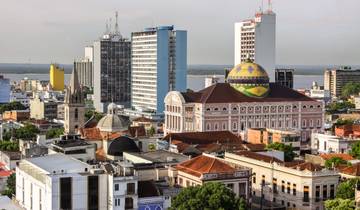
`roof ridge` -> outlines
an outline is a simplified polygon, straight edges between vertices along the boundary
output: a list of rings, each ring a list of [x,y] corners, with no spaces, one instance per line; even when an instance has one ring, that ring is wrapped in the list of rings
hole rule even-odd
[[[210,92],[209,90],[209,92],[205,91],[205,93],[208,93],[205,99],[206,100],[202,100],[203,96],[203,93],[201,98],[200,101],[205,102],[207,102],[208,99],[214,90],[218,83],[215,84],[209,87]]]
[[[216,159],[217,158],[211,158],[212,160],[212,162],[208,170],[206,171],[209,173],[213,167],[215,163]]]

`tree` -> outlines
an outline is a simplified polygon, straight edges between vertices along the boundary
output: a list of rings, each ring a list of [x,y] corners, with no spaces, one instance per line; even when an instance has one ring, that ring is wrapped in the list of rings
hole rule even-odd
[[[355,200],[353,199],[345,199],[338,198],[334,199],[325,201],[325,208],[328,210],[354,210],[355,208]]]
[[[326,110],[328,114],[331,114],[339,112],[346,112],[348,109],[355,108],[355,105],[352,103],[348,101],[342,101],[340,102],[336,102],[330,103],[330,104],[326,106]]]
[[[1,114],[6,111],[17,110],[24,110],[27,108],[24,105],[19,102],[11,102],[6,104],[0,105],[0,112]]]
[[[40,133],[40,131],[35,125],[31,124],[25,124],[24,126],[13,130],[13,134],[16,139],[33,139],[37,136],[35,135]]]
[[[155,133],[156,132],[154,127],[152,125],[148,130],[147,132],[149,136],[153,136]]]
[[[349,82],[345,84],[342,89],[342,93],[341,93],[343,98],[348,98],[352,95],[358,95],[360,91],[360,83],[353,82]]]
[[[360,181],[360,179],[349,179],[339,184],[336,191],[336,198],[347,199],[355,199],[355,188],[358,181]]]
[[[277,142],[267,145],[266,148],[268,150],[276,150],[284,152],[284,160],[288,162],[293,160],[296,155],[292,146],[293,145],[288,145],[281,143]]]
[[[9,197],[10,198],[12,198],[13,194],[14,196],[16,192],[16,175],[17,174],[13,173],[7,178],[5,190],[0,194],[5,195]]]
[[[176,196],[172,202],[172,206],[168,209],[173,210],[197,210],[201,209],[208,210],[244,210],[246,209],[246,204],[244,200],[236,196],[234,192],[221,183],[217,182],[209,182],[201,186],[189,187],[185,188]]]
[[[52,128],[48,130],[47,129],[46,135],[46,139],[58,138],[59,137],[64,134],[64,128]]]
[[[358,159],[360,159],[360,141],[356,141],[356,142],[352,144],[351,149],[349,153],[351,155],[355,158]]]
[[[104,115],[101,113],[97,112],[93,110],[87,110],[85,113],[85,121],[87,121],[93,116],[95,117],[96,121],[99,121]]]
[[[348,162],[345,160],[339,157],[333,157],[325,161],[325,167],[328,168],[333,168],[343,164],[347,164]]]
[[[7,141],[0,141],[0,150],[3,151],[19,151],[19,144],[17,142]]]

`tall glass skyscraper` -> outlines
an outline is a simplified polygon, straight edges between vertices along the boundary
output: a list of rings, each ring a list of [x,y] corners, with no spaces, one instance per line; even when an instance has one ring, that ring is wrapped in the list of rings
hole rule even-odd
[[[94,42],[93,62],[94,74],[94,105],[97,111],[106,112],[106,109],[109,103],[113,102],[119,105],[122,105],[126,107],[130,107],[130,91],[131,69],[131,42],[127,39],[123,38],[119,33],[109,33],[104,35],[100,40]]]

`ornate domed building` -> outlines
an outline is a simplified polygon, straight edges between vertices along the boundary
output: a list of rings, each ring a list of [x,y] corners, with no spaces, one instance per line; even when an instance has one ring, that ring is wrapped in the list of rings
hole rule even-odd
[[[236,66],[231,70],[227,76],[225,83],[217,83],[202,90],[196,92],[192,91],[184,92],[173,91],[169,92],[165,98],[165,118],[164,131],[165,135],[169,133],[194,132],[217,131],[230,131],[236,134],[244,137],[248,128],[266,128],[282,130],[293,130],[300,131],[302,141],[309,141],[312,131],[317,131],[322,130],[324,120],[323,115],[324,108],[323,102],[317,101],[302,94],[294,90],[275,83],[270,83],[268,74],[262,66],[247,59],[247,61]]]
[[[228,83],[237,90],[246,95],[252,97],[258,97],[262,98],[267,96],[269,92],[269,77],[263,67],[255,63],[248,59],[247,61],[236,66],[229,72],[227,79]]]
[[[101,132],[108,132],[110,133],[124,131],[128,129],[128,124],[126,120],[121,117],[120,118],[117,114],[117,105],[114,103],[110,103],[107,109],[108,111],[107,115],[100,119],[100,120],[97,125],[97,129],[98,127]]]

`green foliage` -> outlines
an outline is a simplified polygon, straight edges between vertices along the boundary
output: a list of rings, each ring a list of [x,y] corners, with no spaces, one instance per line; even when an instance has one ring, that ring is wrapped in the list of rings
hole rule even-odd
[[[325,201],[325,209],[328,210],[354,210],[355,208],[355,200],[353,199],[344,199],[336,198],[338,199],[329,200]]]
[[[10,197],[8,198],[12,198],[12,195],[15,195],[16,191],[16,174],[14,173],[10,175],[7,179],[5,190],[0,194]]]
[[[6,111],[17,110],[24,110],[27,108],[19,102],[11,102],[6,104],[0,105],[0,112],[1,114]]]
[[[172,201],[172,205],[168,210],[200,210],[198,209],[207,210],[246,210],[246,204],[244,200],[236,196],[231,190],[221,183],[217,182],[209,182],[201,186],[189,187],[183,189]]]
[[[343,164],[347,164],[348,162],[339,157],[333,157],[325,161],[325,167],[327,168],[331,168],[336,167]]]
[[[34,125],[30,124],[25,124],[24,127],[21,127],[17,129],[14,129],[13,128],[12,133],[15,139],[33,139],[37,136],[35,135],[40,133],[40,132],[38,128]]]
[[[46,139],[58,138],[59,136],[64,134],[64,128],[51,128],[53,129],[49,129],[46,133]]]
[[[0,150],[3,151],[19,151],[19,144],[17,142],[7,141],[0,141]]]
[[[331,114],[339,112],[344,112],[348,110],[348,109],[355,108],[355,105],[352,103],[348,101],[344,101],[340,102],[333,102],[326,106],[326,110],[328,114]]]
[[[149,136],[153,136],[155,133],[156,132],[154,127],[152,126],[151,125],[150,129],[147,130],[147,132]]]
[[[268,145],[266,147],[267,150],[276,150],[284,152],[284,157],[285,161],[292,161],[296,155],[292,146],[290,145],[283,144],[283,143],[276,142]]]
[[[101,113],[97,112],[93,110],[87,110],[85,113],[85,121],[87,121],[94,115],[96,120],[99,121],[104,115]]]
[[[348,98],[352,95],[358,95],[360,91],[360,83],[352,82],[350,82],[344,85],[342,89],[342,93],[341,93],[343,98]]]
[[[357,141],[351,145],[351,149],[349,153],[351,155],[355,158],[358,159],[360,159],[360,141]]]
[[[336,192],[336,198],[345,199],[350,199],[354,200],[355,198],[355,190],[356,184],[360,179],[350,179],[348,180],[343,182],[338,185]]]

